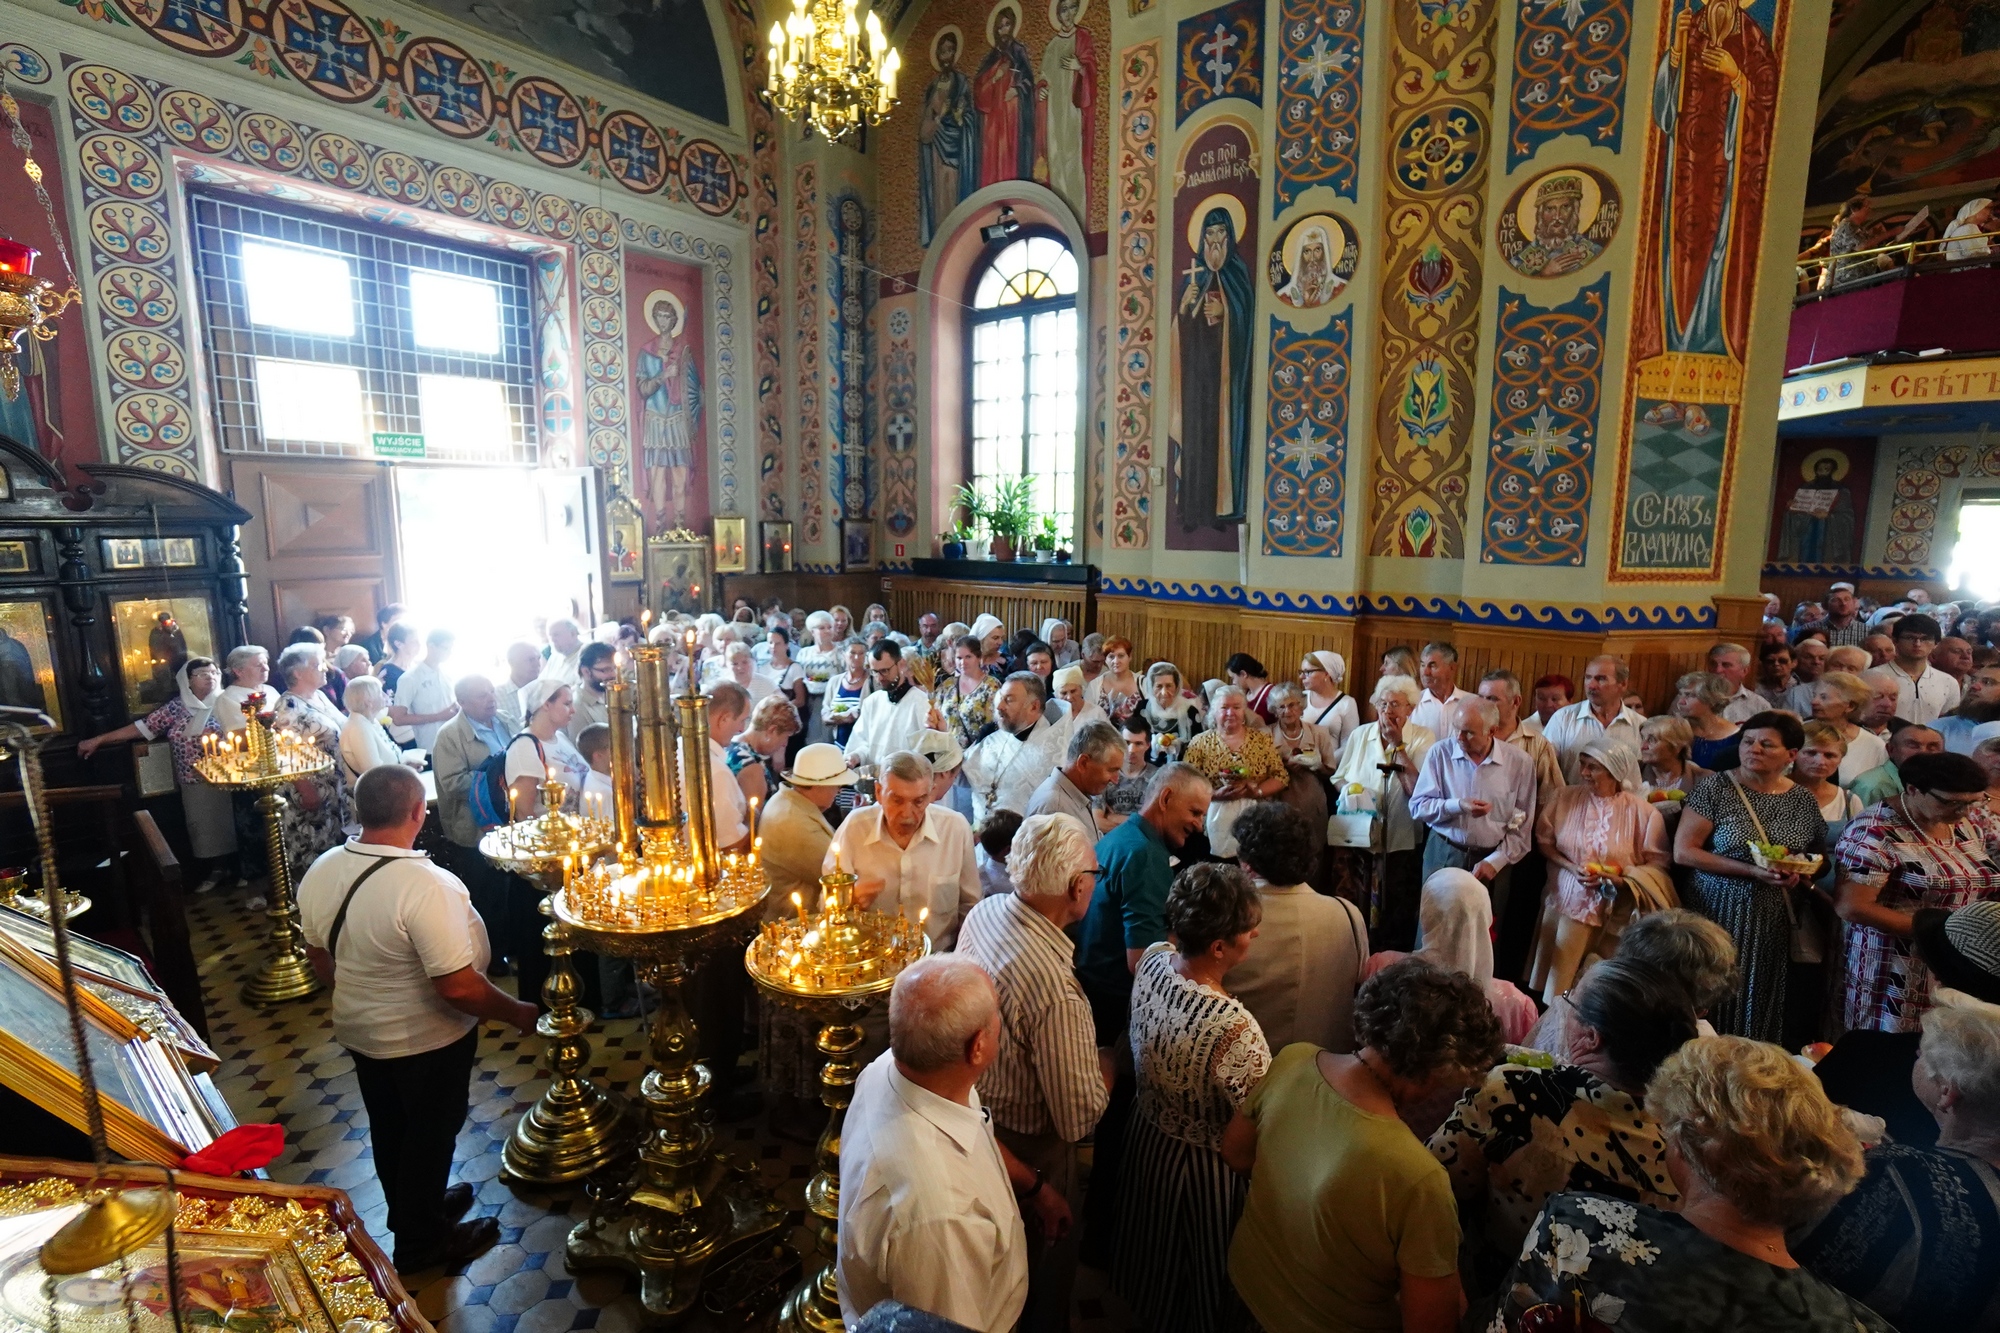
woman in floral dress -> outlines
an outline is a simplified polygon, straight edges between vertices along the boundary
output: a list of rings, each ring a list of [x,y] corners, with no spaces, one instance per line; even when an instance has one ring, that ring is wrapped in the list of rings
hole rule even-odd
[[[828,740],[826,724],[822,715],[824,700],[830,681],[842,671],[845,657],[844,648],[835,635],[833,617],[826,611],[815,611],[806,619],[806,628],[811,637],[811,644],[796,653],[795,659],[803,674],[808,698],[801,713],[807,725],[806,744]]]
[[[1221,1157],[1222,1134],[1270,1066],[1271,1053],[1254,1016],[1225,990],[1221,978],[1248,954],[1262,907],[1246,876],[1236,868],[1202,863],[1180,873],[1169,895],[1165,911],[1172,941],[1151,947],[1137,964],[1132,1001],[1130,1034],[1138,1091],[1125,1146],[1114,1280],[1140,1326],[1161,1333],[1209,1333],[1221,1327],[1231,1290],[1227,1276],[1227,1247],[1249,1185]]]
[[[338,845],[346,838],[345,827],[349,820],[349,795],[337,762],[320,774],[294,783],[283,805],[283,828],[294,884],[320,854]],[[305,643],[288,646],[278,658],[276,673],[285,686],[276,708],[274,729],[293,732],[318,746],[330,758],[337,757],[341,733],[347,719],[324,695],[325,671],[323,649],[318,644]]]
[[[1592,1193],[1557,1193],[1531,1228],[1520,1258],[1503,1284],[1489,1333],[1537,1333],[1555,1329],[1628,1333],[1891,1333],[1887,1320],[1800,1267],[1787,1248],[1786,1230],[1815,1219],[1854,1188],[1864,1174],[1861,1147],[1814,1077],[1774,1045],[1731,1036],[1692,1040],[1666,1060],[1648,1087],[1645,1107],[1657,1117],[1667,1145],[1666,1162],[1682,1200],[1679,1214]]]
[[[1247,720],[1249,712],[1246,694],[1240,687],[1229,685],[1217,689],[1209,710],[1213,726],[1189,744],[1182,759],[1207,777],[1214,788],[1206,828],[1212,854],[1222,858],[1233,858],[1238,847],[1232,831],[1236,820],[1251,803],[1276,796],[1290,783],[1286,763],[1267,731],[1252,729]]]
[[[203,781],[193,764],[201,754],[202,736],[221,732],[213,711],[221,696],[220,671],[213,660],[193,656],[177,672],[178,695],[143,718],[111,732],[78,742],[78,758],[88,759],[103,745],[140,740],[166,744],[170,751],[191,853],[196,862],[213,862],[195,892],[211,889],[238,848],[230,794]]]
[[[1836,851],[1838,912],[1846,923],[1842,1023],[1845,1028],[1914,1033],[1922,1029],[1922,1015],[1932,1007],[1933,976],[1913,948],[1913,914],[1925,907],[1953,911],[1976,901],[2000,898],[2000,823],[1983,806],[1986,777],[1977,762],[1967,756],[1947,753],[1913,756],[1902,763],[1903,793],[1860,813],[1848,823]]]

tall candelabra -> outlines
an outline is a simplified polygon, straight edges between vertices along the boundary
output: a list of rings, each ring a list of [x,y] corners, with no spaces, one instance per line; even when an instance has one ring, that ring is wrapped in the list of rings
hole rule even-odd
[[[541,994],[546,1010],[536,1022],[537,1034],[544,1040],[549,1082],[531,1109],[518,1120],[502,1151],[506,1172],[522,1183],[547,1187],[567,1185],[603,1169],[631,1150],[634,1129],[626,1101],[592,1081],[586,1072],[593,1049],[586,1035],[596,1016],[579,1004],[580,984],[571,962],[575,937],[554,918],[541,931],[549,967]],[[614,844],[615,822],[564,813],[568,788],[552,769],[538,789],[540,814],[493,829],[481,836],[480,851],[492,865],[524,878],[543,892],[538,911],[553,918],[549,899],[579,867]]]
[[[755,1166],[714,1152],[714,1132],[702,1106],[713,1077],[697,1057],[699,1033],[685,1005],[684,984],[705,960],[730,960],[750,934],[769,885],[756,851],[721,853],[716,846],[710,802],[707,700],[694,692],[698,663],[690,663],[688,694],[668,699],[666,663],[656,645],[637,649],[637,767],[644,799],[613,777],[617,824],[637,838],[620,838],[615,853],[573,874],[551,903],[557,920],[599,953],[632,959],[659,997],[650,1031],[650,1067],[640,1086],[647,1122],[636,1166],[624,1180],[594,1182],[592,1214],[569,1235],[565,1256],[570,1269],[613,1268],[638,1274],[642,1307],[654,1319],[676,1319],[693,1306],[708,1268],[779,1229],[784,1213],[757,1183]],[[613,746],[619,746],[634,722],[614,695]],[[678,742],[687,795],[682,802],[670,706],[679,712]]]
[[[837,1276],[840,1148],[844,1120],[861,1067],[858,1054],[865,1035],[857,1020],[870,1001],[888,990],[901,970],[930,952],[923,909],[917,920],[857,909],[854,905],[855,875],[842,869],[837,856],[834,869],[822,877],[818,910],[810,917],[800,894],[792,895],[797,919],[767,922],[746,950],[745,967],[764,994],[821,1022],[815,1046],[825,1058],[820,1075],[822,1101],[830,1115],[817,1144],[816,1171],[806,1188],[807,1209],[819,1220],[819,1237],[825,1262],[783,1305],[778,1326],[787,1333],[838,1333],[843,1327]]]
[[[260,793],[256,803],[264,819],[270,883],[267,914],[271,922],[268,957],[243,987],[243,998],[255,1007],[270,1007],[317,993],[321,985],[307,958],[298,918],[283,826],[284,799],[279,790],[331,769],[333,758],[312,741],[293,732],[273,729],[270,714],[249,714],[244,730],[225,735],[206,734],[194,766],[201,779],[224,790]]]

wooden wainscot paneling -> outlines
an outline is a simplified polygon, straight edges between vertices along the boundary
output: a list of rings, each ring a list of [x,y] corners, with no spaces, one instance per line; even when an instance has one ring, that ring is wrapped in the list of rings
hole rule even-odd
[[[1760,589],[1778,596],[1783,617],[1789,622],[1798,603],[1808,601],[1823,605],[1830,585],[1836,581],[1852,582],[1861,598],[1880,603],[1892,603],[1902,600],[1913,587],[1927,589],[1935,603],[1951,600],[1952,594],[1942,581],[1907,575],[1900,576],[1878,575],[1851,577],[1834,573],[1818,574],[1765,573],[1761,578]]]
[[[931,578],[898,573],[882,579],[894,624],[906,632],[913,632],[921,615],[935,611],[947,624],[956,621],[970,625],[981,614],[996,615],[1011,632],[1026,629],[1038,631],[1044,620],[1054,617],[1069,622],[1078,637],[1091,632],[1094,599],[1088,583],[1020,583]]]
[[[721,593],[720,611],[726,615],[730,601],[743,596],[759,606],[772,595],[782,599],[787,610],[799,606],[810,612],[845,604],[859,622],[867,605],[877,602],[889,603],[883,592],[884,577],[877,572],[832,574],[801,572],[764,574],[722,574],[717,580]],[[895,627],[914,633],[914,618],[906,625],[898,618]]]
[[[1382,656],[1395,646],[1417,653],[1430,641],[1450,642],[1460,653],[1459,685],[1474,690],[1482,674],[1501,666],[1515,673],[1526,687],[1542,675],[1561,674],[1579,683],[1588,660],[1608,652],[1628,660],[1630,689],[1646,700],[1648,713],[1664,712],[1680,674],[1703,668],[1707,651],[1719,638],[1716,630],[1582,631],[1466,624],[1427,619],[1365,615],[1357,618],[1253,611],[1224,605],[1167,602],[1108,595],[1098,600],[1097,630],[1132,640],[1141,666],[1162,660],[1172,661],[1194,682],[1220,677],[1227,657],[1240,650],[1259,658],[1276,679],[1292,679],[1305,652],[1329,649],[1340,653],[1349,664],[1348,690],[1364,701],[1376,681]],[[1738,599],[1731,611],[1736,619],[1753,599]]]

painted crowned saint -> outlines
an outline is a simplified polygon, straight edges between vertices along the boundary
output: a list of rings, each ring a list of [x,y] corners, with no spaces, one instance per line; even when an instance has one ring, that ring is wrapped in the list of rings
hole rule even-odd
[[[1643,325],[1635,331],[1636,352],[1642,357],[1671,353],[1745,358],[1780,69],[1768,34],[1749,13],[1753,0],[1690,0],[1676,15],[1671,42],[1656,71],[1652,117],[1667,141],[1658,191],[1663,240],[1657,277],[1662,328]]]
[[[1327,228],[1321,223],[1311,223],[1303,230],[1298,250],[1298,267],[1287,282],[1276,294],[1291,305],[1301,308],[1317,307],[1334,299],[1344,285],[1333,274],[1333,243]]]
[[[947,25],[933,41],[933,62],[938,72],[924,93],[918,125],[919,244],[927,247],[950,212],[978,187],[978,126],[971,81],[956,67],[962,42],[958,28]]]
[[[1041,138],[1046,156],[1045,171],[1037,174],[1083,219],[1089,216],[1088,182],[1095,159],[1095,105],[1099,67],[1093,32],[1079,24],[1086,0],[1053,0],[1050,16],[1055,32],[1044,47],[1040,68],[1039,104],[1043,121]]]
[[[686,322],[682,300],[672,292],[662,288],[648,295],[643,309],[656,337],[641,346],[635,364],[641,407],[642,461],[649,481],[654,521],[665,530],[686,526],[692,519],[688,495],[694,460],[694,445],[701,412],[701,383],[692,348],[682,334]]]
[[[1002,0],[989,17],[992,44],[973,80],[973,99],[978,117],[978,186],[1012,179],[1032,179],[1036,155],[1036,76],[1028,48],[1016,38],[1020,12],[1012,0]]]
[[[1534,239],[1511,260],[1516,269],[1531,276],[1552,277],[1572,272],[1599,256],[1603,247],[1579,229],[1584,190],[1581,178],[1571,175],[1554,175],[1543,180],[1537,188],[1534,206]]]
[[[1237,219],[1243,206],[1232,196],[1213,196],[1197,210],[1201,226],[1175,312],[1174,378],[1178,388],[1175,434],[1180,444],[1179,506],[1184,526],[1220,527],[1244,521],[1247,495],[1253,288],[1248,268],[1239,251]]]

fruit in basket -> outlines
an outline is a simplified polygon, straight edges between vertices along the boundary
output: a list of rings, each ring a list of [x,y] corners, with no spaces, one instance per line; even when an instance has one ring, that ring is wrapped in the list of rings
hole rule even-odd
[[[1774,861],[1785,860],[1790,854],[1789,849],[1783,845],[1770,842],[1752,842],[1747,844],[1767,860]]]
[[[1647,794],[1647,800],[1652,803],[1685,801],[1687,794],[1684,790],[1677,789],[1661,789],[1652,791]]]

